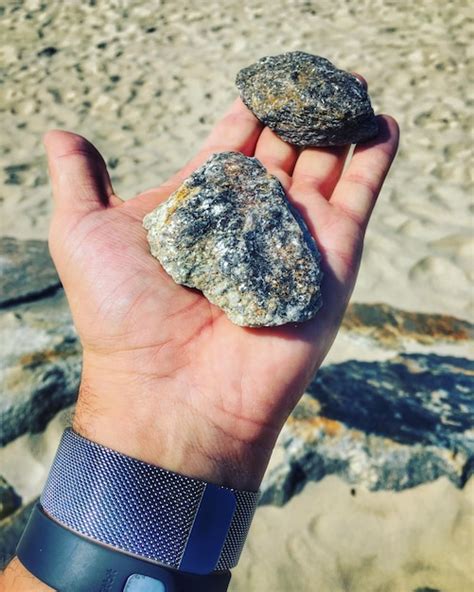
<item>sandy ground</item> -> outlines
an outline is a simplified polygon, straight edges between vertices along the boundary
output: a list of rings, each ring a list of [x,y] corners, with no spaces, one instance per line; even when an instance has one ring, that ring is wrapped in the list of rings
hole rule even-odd
[[[370,493],[359,489],[352,496],[350,487],[335,477],[326,477],[322,482],[310,484],[284,508],[264,507],[259,510],[240,563],[236,570],[230,592],[258,591],[287,592],[411,592],[417,591],[468,592],[474,589],[472,573],[472,531],[474,524],[474,479],[460,492],[444,479],[399,493],[387,492]]]
[[[376,111],[394,114],[402,128],[400,155],[382,194],[368,233],[362,268],[354,299],[367,302],[382,301],[410,310],[443,312],[467,318],[473,313],[472,288],[474,251],[470,169],[471,122],[468,109],[474,99],[470,67],[472,16],[468,1],[349,0],[173,1],[5,1],[0,3],[0,61],[3,86],[0,97],[1,231],[16,236],[46,238],[51,204],[40,135],[47,129],[58,126],[80,132],[95,142],[107,159],[117,193],[126,198],[163,181],[192,156],[215,121],[237,94],[233,82],[237,70],[264,55],[299,49],[326,56],[341,67],[362,73],[367,79]],[[462,592],[474,589],[469,573],[469,552],[473,550],[472,483],[461,493],[442,480],[401,494],[358,492],[355,498],[337,478],[310,485],[284,509],[268,508],[259,511],[241,563],[235,574],[232,591],[298,591],[405,592],[428,587],[446,592]],[[45,446],[27,488],[44,473],[44,462],[54,445]],[[28,468],[32,439],[17,448]],[[345,357],[343,340],[335,344],[336,358]]]
[[[472,69],[468,69],[469,38],[472,22],[468,1],[348,0],[288,1],[282,0],[241,1],[227,0],[196,2],[48,0],[6,1],[0,23],[1,52],[4,86],[0,100],[1,116],[0,159],[4,174],[0,188],[3,232],[23,237],[46,237],[50,207],[49,193],[40,135],[50,127],[63,127],[80,132],[94,141],[107,158],[117,192],[125,198],[163,181],[193,155],[214,122],[236,95],[234,80],[237,70],[262,56],[296,48],[326,56],[340,66],[366,75],[376,110],[394,115],[400,123],[403,136],[398,162],[386,186],[368,234],[363,267],[354,298],[361,301],[384,301],[413,310],[442,311],[466,317],[472,310],[468,281],[473,277],[472,205],[469,201],[469,103],[473,100]],[[53,47],[58,51],[48,57],[43,50]]]

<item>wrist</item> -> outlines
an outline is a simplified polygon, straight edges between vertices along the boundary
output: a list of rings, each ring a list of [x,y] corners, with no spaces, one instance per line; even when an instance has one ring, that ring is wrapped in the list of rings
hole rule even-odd
[[[178,473],[217,484],[244,490],[257,490],[267,465],[278,430],[265,428],[263,436],[259,433],[247,438],[229,428],[227,418],[206,416],[194,407],[185,391],[186,387],[171,380],[151,380],[123,368],[105,369],[86,354],[78,402],[72,425],[76,432],[91,440],[127,455]]]
[[[0,576],[0,589],[3,592],[54,592],[52,588],[39,580],[24,567],[17,558],[14,558],[8,565]]]

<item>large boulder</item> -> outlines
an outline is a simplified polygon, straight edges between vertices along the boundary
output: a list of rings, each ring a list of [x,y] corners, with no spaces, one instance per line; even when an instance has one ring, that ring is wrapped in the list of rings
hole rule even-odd
[[[401,310],[384,303],[369,304],[365,303],[351,303],[348,308],[344,317],[341,331],[349,334],[355,338],[369,340],[376,344],[378,348],[405,349],[413,343],[429,346],[436,346],[442,344],[459,344],[474,340],[474,325],[466,320],[459,319],[449,315],[420,313]]]
[[[474,396],[474,363],[466,359],[430,354],[403,354],[387,361],[377,362],[350,361],[322,368],[288,421],[280,438],[279,445],[283,450],[282,459],[268,474],[263,485],[262,503],[284,504],[310,480],[318,481],[328,474],[337,474],[353,485],[373,490],[384,489],[399,490],[409,488],[445,476],[461,488],[474,470]]]
[[[38,432],[43,430],[51,418],[59,411],[73,402],[77,393],[81,367],[81,349],[72,321],[67,302],[53,264],[50,258],[46,241],[31,240],[23,241],[3,236],[0,240],[1,257],[0,262],[1,271],[0,330],[2,337],[2,356],[0,362],[0,381],[3,387],[3,393],[0,399],[0,446],[4,445],[25,432]]]
[[[14,513],[0,521],[0,569],[3,569],[13,557],[21,535],[27,523],[31,512],[37,500],[35,500],[20,508]]]
[[[329,363],[321,369],[284,427],[275,452],[273,465],[264,479],[262,503],[282,505],[311,480],[316,481],[329,474],[339,475],[356,488],[401,490],[445,476],[459,487],[463,486],[474,469],[474,436],[471,428],[474,420],[473,385],[474,364],[465,357],[472,343],[473,324],[449,316],[406,312],[383,304],[357,304],[350,305],[343,322],[340,338],[331,354],[340,363]],[[48,255],[46,242],[7,240],[2,255],[4,300],[0,302],[0,329],[3,337],[0,379],[4,388],[0,403],[0,446],[24,434],[42,432],[49,425],[47,434],[42,434],[54,444],[61,430],[50,433],[51,419],[74,402],[79,385],[81,366],[81,349],[65,296]],[[30,491],[22,507],[14,472],[5,483],[0,481],[0,491],[3,519],[0,524],[0,553],[3,557],[12,554],[31,507],[29,503],[40,491]],[[19,440],[3,450],[6,459],[10,449],[21,473],[23,469],[16,444],[24,445]],[[39,444],[34,458],[44,465],[44,478],[48,470],[43,448]]]
[[[0,365],[0,380],[3,386],[3,394],[0,400],[0,445],[4,445],[25,432],[41,432],[57,412],[71,404],[77,395],[81,369],[81,349],[64,294],[60,291],[54,296],[7,309],[0,316],[0,331],[3,336],[3,350]]]
[[[21,505],[21,498],[10,484],[6,480],[5,478],[0,475],[0,520],[16,511]]]
[[[0,308],[25,301],[34,300],[53,293],[61,286],[56,270],[50,257],[47,242],[38,240],[20,240],[10,237],[0,237]]]

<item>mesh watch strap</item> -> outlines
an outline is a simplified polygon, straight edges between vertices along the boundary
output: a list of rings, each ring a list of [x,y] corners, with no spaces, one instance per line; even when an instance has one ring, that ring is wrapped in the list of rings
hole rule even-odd
[[[208,573],[232,568],[237,564],[259,497],[258,493],[225,488],[187,477],[129,457],[80,436],[68,428],[64,433],[40,501],[45,512],[56,521],[77,533],[114,548],[180,570],[197,573]]]

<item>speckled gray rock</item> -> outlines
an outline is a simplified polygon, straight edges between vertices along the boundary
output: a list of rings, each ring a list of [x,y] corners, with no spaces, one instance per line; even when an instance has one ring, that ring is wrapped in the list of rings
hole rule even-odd
[[[235,324],[243,326],[271,326],[303,321],[313,317],[321,305],[320,286],[322,275],[319,264],[320,257],[313,239],[300,215],[290,206],[280,182],[268,173],[258,160],[233,152],[224,152],[213,156],[187,179],[166,201],[144,218],[144,226],[148,231],[148,239],[152,253],[176,282],[202,291],[209,301],[220,307]]]
[[[343,145],[365,141],[377,135],[378,126],[368,94],[356,77],[349,73],[338,69],[327,59],[298,51],[266,57],[237,73],[236,84],[240,91],[242,100],[258,119],[275,131],[282,139],[298,146],[324,146]]]

